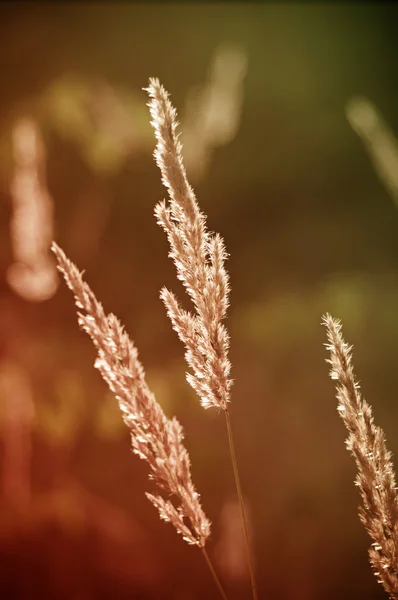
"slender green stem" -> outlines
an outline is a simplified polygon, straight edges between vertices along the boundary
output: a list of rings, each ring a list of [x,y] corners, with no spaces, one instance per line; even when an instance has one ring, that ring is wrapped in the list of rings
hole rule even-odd
[[[240,508],[243,527],[245,540],[247,559],[250,576],[253,600],[258,600],[258,596],[257,587],[254,574],[253,560],[249,543],[247,519],[245,511],[242,491],[234,444],[229,411],[227,407],[224,412],[225,414],[228,436],[231,458],[235,482]]]
[[[201,547],[202,552],[213,577],[223,600],[227,600],[227,598],[226,594],[216,573],[211,561],[205,548],[206,547]]]

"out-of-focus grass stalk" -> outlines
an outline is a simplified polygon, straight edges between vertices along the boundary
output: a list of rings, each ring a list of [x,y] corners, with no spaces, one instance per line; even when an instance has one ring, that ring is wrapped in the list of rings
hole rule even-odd
[[[362,140],[372,162],[374,168],[379,178],[391,196],[398,209],[398,142],[396,137],[374,104],[366,98],[352,98],[348,103],[346,107],[346,113],[349,123]]]
[[[45,174],[45,153],[44,144],[37,125],[31,118],[22,118],[16,124],[13,130],[12,142],[14,161],[14,173],[10,190],[11,194],[13,211],[10,226],[11,239],[14,261],[7,270],[7,280],[11,288],[22,297],[29,301],[42,301],[51,298],[54,294],[58,286],[58,277],[54,264],[49,258],[49,250],[53,235],[53,208],[52,199],[47,188]]]
[[[4,361],[1,366],[0,375],[0,391],[3,398],[2,405],[2,425],[1,429],[4,450],[2,468],[2,482],[3,494],[9,504],[14,508],[26,509],[31,500],[31,480],[32,428],[35,413],[30,383],[26,372],[23,367],[14,362]]]

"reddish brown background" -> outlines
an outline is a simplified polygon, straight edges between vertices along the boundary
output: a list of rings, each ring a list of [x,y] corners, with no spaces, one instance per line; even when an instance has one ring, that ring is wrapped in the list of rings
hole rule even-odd
[[[146,131],[144,87],[150,76],[159,76],[179,110],[190,87],[202,82],[213,50],[222,41],[242,44],[249,58],[242,120],[235,141],[215,152],[205,179],[194,186],[210,227],[224,236],[228,250],[232,290],[229,318],[234,384],[231,408],[243,484],[251,510],[261,598],[275,600],[380,599],[386,596],[372,574],[366,557],[369,540],[358,520],[354,465],[344,447],[345,432],[336,412],[333,385],[328,378],[321,315],[328,310],[344,321],[346,338],[354,344],[357,376],[393,451],[397,453],[398,327],[398,211],[378,178],[360,141],[349,125],[343,109],[351,95],[365,95],[378,106],[394,131],[398,133],[396,5],[216,3],[126,3],[2,4],[0,10],[0,136],[1,140],[0,197],[0,361],[14,361],[26,371],[33,392],[37,422],[33,431],[29,502],[19,509],[0,494],[0,597],[8,600],[177,599],[216,598],[216,592],[200,553],[186,546],[170,525],[163,524],[143,494],[149,487],[146,468],[129,450],[129,438],[112,408],[103,419],[117,419],[107,428],[97,424],[108,392],[93,367],[94,349],[78,328],[71,296],[63,284],[53,299],[33,305],[12,293],[4,276],[11,261],[8,132],[15,116],[30,109],[41,92],[54,79],[72,71],[83,78],[104,78],[114,86],[125,86],[136,96],[138,125]],[[154,205],[164,194],[149,142],[112,173],[95,171],[85,162],[73,143],[66,141],[42,119],[46,139],[48,183],[55,205],[56,240],[80,267],[107,310],[118,314],[136,343],[150,380],[167,414],[176,414],[184,426],[195,482],[214,526],[209,552],[213,555],[220,534],[219,517],[222,505],[234,491],[223,420],[212,411],[204,412],[184,381],[183,350],[171,329],[158,295],[163,284],[181,293],[167,250],[166,241],[153,216]],[[104,231],[92,256],[85,255],[85,237],[101,203],[110,207]],[[230,598],[249,598],[248,589],[226,582]],[[78,216],[84,206],[90,215],[83,227]]]

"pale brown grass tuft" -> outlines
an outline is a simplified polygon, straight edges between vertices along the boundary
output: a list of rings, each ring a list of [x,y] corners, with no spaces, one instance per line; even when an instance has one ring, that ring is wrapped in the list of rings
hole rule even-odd
[[[337,381],[337,389],[338,411],[349,433],[346,443],[347,448],[354,457],[358,471],[356,482],[362,498],[362,506],[359,510],[360,518],[373,541],[369,551],[370,561],[377,578],[392,599],[398,600],[398,497],[391,453],[386,448],[384,432],[381,428],[375,425],[371,407],[361,396],[358,384],[355,379],[351,359],[351,347],[344,341],[341,331],[341,323],[327,314],[322,320],[327,329],[328,344],[326,346],[330,352],[331,378]]]
[[[170,102],[168,93],[156,78],[151,78],[147,90],[150,98],[149,107],[157,143],[154,156],[161,172],[163,182],[169,193],[169,205],[164,201],[156,206],[155,212],[158,222],[166,232],[170,246],[170,256],[176,265],[177,276],[182,282],[195,307],[195,314],[182,309],[175,295],[164,287],[160,293],[173,326],[184,345],[186,360],[193,373],[187,373],[187,381],[197,393],[204,408],[216,407],[223,410],[225,416],[233,471],[241,513],[253,598],[257,600],[257,589],[249,541],[248,526],[234,445],[229,412],[230,392],[232,381],[230,377],[231,365],[228,357],[229,335],[223,323],[229,303],[229,277],[225,267],[227,255],[221,235],[207,232],[205,217],[199,208],[194,192],[187,179],[182,154],[182,146],[176,133],[177,126],[176,111]]]
[[[153,154],[162,173],[162,182],[168,190],[170,198],[169,206],[164,200],[156,206],[155,212],[158,222],[166,232],[170,246],[170,256],[176,265],[177,273],[193,302],[196,314],[183,310],[174,294],[163,287],[161,296],[173,326],[186,349],[186,360],[193,373],[187,374],[187,380],[199,396],[203,408],[216,407],[226,410],[229,401],[232,382],[230,375],[231,366],[228,357],[229,335],[222,321],[225,317],[229,302],[229,278],[224,266],[227,256],[221,235],[207,232],[205,215],[200,211],[194,192],[187,179],[182,157],[182,148],[176,133],[176,111],[170,103],[167,92],[157,79],[151,78],[147,90],[151,99],[149,106],[158,146]]]
[[[124,421],[130,432],[133,452],[148,463],[150,470],[150,477],[169,498],[147,493],[148,498],[158,510],[161,518],[171,523],[189,544],[196,545],[203,549],[210,534],[210,523],[201,506],[199,498],[191,479],[190,460],[183,443],[182,427],[176,418],[168,419],[146,384],[144,369],[138,359],[137,350],[115,315],[111,314],[107,315],[77,268],[54,242],[52,248],[58,262],[58,268],[63,275],[68,286],[74,294],[76,306],[86,314],[78,312],[78,321],[80,326],[91,338],[98,353],[95,365],[105,381],[118,400]]]

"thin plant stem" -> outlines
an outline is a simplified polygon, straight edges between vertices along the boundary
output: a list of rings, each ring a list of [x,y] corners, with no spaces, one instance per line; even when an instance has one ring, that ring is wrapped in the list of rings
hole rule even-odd
[[[256,582],[255,580],[253,562],[249,542],[247,518],[245,511],[242,491],[234,443],[230,418],[228,407],[225,411],[225,414],[228,436],[231,459],[238,498],[240,509],[244,534],[247,558],[250,576],[253,600],[258,600],[258,595]]]
[[[218,577],[212,563],[204,546],[201,549],[207,564],[216,584],[223,600],[227,600],[227,598],[226,594]]]

